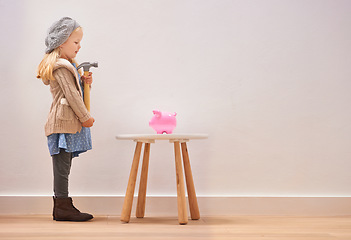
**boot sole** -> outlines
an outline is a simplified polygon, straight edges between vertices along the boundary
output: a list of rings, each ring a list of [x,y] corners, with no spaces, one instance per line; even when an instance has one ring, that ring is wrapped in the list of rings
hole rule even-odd
[[[52,220],[59,221],[66,221],[77,222],[81,222],[88,221],[94,218],[87,219],[79,220],[64,219],[59,219],[55,218]]]

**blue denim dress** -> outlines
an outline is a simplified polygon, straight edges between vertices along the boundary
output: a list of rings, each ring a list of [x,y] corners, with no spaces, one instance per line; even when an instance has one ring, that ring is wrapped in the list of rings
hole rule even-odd
[[[92,144],[90,128],[82,127],[81,131],[74,134],[66,133],[58,133],[52,134],[47,137],[48,142],[48,146],[51,156],[59,153],[61,149],[65,149],[66,152],[71,152],[73,157],[78,157],[80,153],[82,153],[92,149]],[[83,96],[84,99],[84,88],[80,81],[80,86],[82,90]],[[78,67],[73,63],[72,63],[75,68]],[[78,72],[78,76],[80,80],[80,76]]]

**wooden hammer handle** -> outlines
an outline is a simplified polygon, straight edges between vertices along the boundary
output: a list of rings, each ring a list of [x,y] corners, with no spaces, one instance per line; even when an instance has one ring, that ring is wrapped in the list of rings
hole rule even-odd
[[[86,107],[89,112],[90,112],[90,84],[88,84],[84,82],[84,102]],[[89,76],[89,71],[84,71],[84,76],[87,77]]]

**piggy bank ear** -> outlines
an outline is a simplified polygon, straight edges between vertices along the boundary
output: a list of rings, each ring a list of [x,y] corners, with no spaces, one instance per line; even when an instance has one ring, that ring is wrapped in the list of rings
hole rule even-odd
[[[153,110],[153,114],[157,117],[160,117],[161,115],[161,111],[157,110]]]
[[[174,118],[177,114],[175,111],[173,114]]]

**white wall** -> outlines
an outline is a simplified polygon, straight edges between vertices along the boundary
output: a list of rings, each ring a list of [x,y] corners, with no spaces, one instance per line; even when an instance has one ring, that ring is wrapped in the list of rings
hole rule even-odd
[[[114,135],[126,133],[154,133],[148,124],[154,108],[177,112],[178,125],[174,133],[209,133],[210,139],[189,142],[189,150],[197,192],[201,196],[351,196],[351,190],[351,110],[349,106],[351,101],[351,1],[343,0],[254,0],[250,1],[242,0],[157,0],[119,1],[65,0],[53,3],[39,0],[23,1],[1,0],[0,5],[0,61],[1,83],[0,92],[1,126],[0,149],[0,195],[52,195],[52,169],[43,129],[51,101],[50,89],[35,78],[35,70],[44,53],[44,40],[47,29],[53,22],[63,16],[71,16],[84,27],[84,37],[77,61],[99,61],[99,69],[93,69],[92,114],[97,121],[92,129],[94,149],[75,160],[72,169],[70,190],[72,195],[124,195],[134,150],[134,142],[116,140]],[[176,195],[176,190],[172,144],[160,142],[151,146],[148,195]]]

